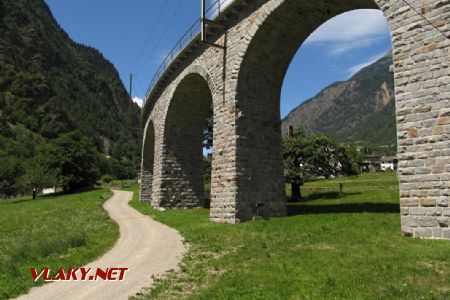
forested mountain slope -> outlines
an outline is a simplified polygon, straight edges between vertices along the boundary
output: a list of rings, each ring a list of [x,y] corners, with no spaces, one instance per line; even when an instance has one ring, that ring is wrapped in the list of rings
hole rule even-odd
[[[135,172],[139,165],[141,136],[139,125],[140,108],[130,99],[113,65],[103,57],[96,49],[73,42],[57,23],[44,0],[0,0],[0,155],[4,158],[25,160],[33,157],[35,146],[56,138],[62,134],[78,130],[93,141],[94,146],[107,157],[112,157],[110,163],[118,169],[124,167],[128,173]]]

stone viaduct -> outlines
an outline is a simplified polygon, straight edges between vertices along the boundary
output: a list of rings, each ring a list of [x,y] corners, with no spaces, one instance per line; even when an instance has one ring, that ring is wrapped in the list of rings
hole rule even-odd
[[[389,24],[393,46],[398,146],[401,218],[401,231],[406,236],[442,239],[450,239],[449,217],[450,171],[450,0],[445,0],[245,0],[235,0],[213,20],[227,27],[223,30],[208,26],[207,37],[209,42],[225,46],[224,50],[199,43],[199,35],[195,36],[170,64],[147,95],[142,115],[144,134],[141,183],[141,201],[150,201],[154,207],[177,208],[192,208],[202,206],[204,199],[202,172],[202,129],[212,104],[214,120],[214,147],[213,151],[210,220],[214,222],[237,223],[252,219],[257,214],[264,217],[274,217],[286,215],[286,209],[282,163],[280,107],[280,93],[285,74],[293,56],[308,36],[323,23],[335,16],[354,9],[381,9]]]

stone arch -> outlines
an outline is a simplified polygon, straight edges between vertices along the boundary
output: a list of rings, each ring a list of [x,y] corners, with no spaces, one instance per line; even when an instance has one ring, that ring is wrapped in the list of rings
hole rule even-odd
[[[431,189],[432,183],[419,185],[418,181],[433,181],[437,184],[448,179],[442,163],[438,165],[437,161],[427,159],[426,149],[436,149],[436,155],[443,152],[438,149],[449,147],[432,132],[439,132],[438,128],[447,122],[438,104],[432,106],[439,99],[445,100],[446,95],[439,95],[449,89],[443,84],[438,84],[432,77],[424,75],[431,65],[436,77],[444,76],[449,61],[448,40],[425,21],[413,10],[400,1],[378,0],[320,1],[274,0],[265,2],[249,18],[248,27],[240,45],[239,56],[233,63],[232,73],[238,74],[237,80],[230,83],[237,99],[236,110],[240,117],[236,119],[236,166],[238,193],[236,200],[236,216],[239,221],[250,219],[255,216],[255,208],[263,204],[259,214],[267,217],[285,215],[283,173],[281,159],[281,137],[279,100],[284,76],[293,57],[301,45],[313,31],[328,20],[340,14],[356,9],[381,9],[388,21],[393,47],[398,139],[402,217],[402,230],[405,235],[424,237],[446,238],[450,232],[438,224],[448,224],[448,216],[445,221],[427,215],[428,205],[439,210],[439,200],[445,208],[448,201],[448,193],[444,188],[439,191]],[[447,15],[439,1],[431,1],[420,9],[441,21]],[[412,166],[426,166],[418,174]],[[434,95],[428,98],[422,88]],[[420,138],[418,130],[424,134]],[[424,40],[425,34],[430,38]],[[404,117],[410,114],[415,116]]]
[[[265,203],[258,214],[265,216],[281,216],[285,214],[285,197],[282,162],[280,100],[282,84],[289,65],[297,51],[310,34],[325,22],[338,15],[355,9],[372,8],[379,8],[373,0],[354,0],[334,2],[316,1],[275,0],[267,2],[261,9],[252,25],[247,32],[249,43],[242,45],[241,52],[246,54],[236,64],[238,76],[235,89],[238,102],[237,109],[242,115],[251,117],[240,118],[236,126],[238,131],[237,135],[247,137],[237,141],[237,169],[246,175],[239,178],[239,201],[236,205],[238,213],[237,219],[244,220],[254,217],[256,213],[255,208],[259,203]],[[251,153],[260,153],[263,155],[251,155]]]
[[[165,108],[164,115],[164,123],[167,118],[169,111],[170,106],[173,101],[175,94],[183,81],[187,78],[193,76],[197,76],[202,78],[203,82],[207,85],[211,95],[213,99],[213,104],[214,106],[215,96],[220,90],[221,83],[217,82],[210,73],[207,69],[200,65],[195,64],[189,66],[182,72],[180,74],[176,79],[171,85],[172,87],[170,92],[169,92],[167,97],[169,100]]]
[[[449,63],[450,59],[449,26],[450,13],[448,0],[413,1],[414,10],[405,1],[389,0],[350,0],[346,1],[328,0],[309,1],[305,0],[235,0],[215,21],[227,25],[226,33],[216,30],[210,32],[210,41],[220,45],[226,45],[225,49],[209,48],[198,44],[195,37],[191,42],[167,69],[147,101],[142,114],[144,123],[149,117],[155,121],[156,141],[153,186],[153,206],[196,207],[200,202],[198,185],[194,188],[180,162],[174,154],[174,141],[170,136],[171,131],[177,130],[173,107],[183,107],[176,103],[198,103],[185,99],[202,97],[202,93],[194,89],[208,86],[213,100],[215,122],[210,219],[214,222],[238,223],[259,216],[267,217],[284,215],[286,206],[284,202],[283,173],[281,165],[281,134],[279,108],[280,91],[285,73],[293,56],[307,36],[328,19],[350,10],[365,8],[380,8],[388,21],[392,37],[394,66],[402,229],[405,235],[418,237],[450,239],[448,185],[450,173],[448,136],[450,123],[449,108]]]
[[[272,0],[265,3],[259,10],[259,14],[254,17],[254,21],[246,31],[246,35],[242,40],[247,42],[241,43],[239,52],[244,54],[235,61],[233,73],[239,74],[235,86],[236,93],[242,93],[243,88],[247,89],[248,84],[253,84],[257,81],[263,81],[270,84],[276,84],[276,89],[281,90],[282,83],[288,68],[294,56],[305,40],[319,27],[329,20],[343,13],[359,9],[380,9],[386,17],[386,10],[382,8],[381,2],[387,2],[382,0],[364,0],[330,1],[323,0],[311,2],[307,1],[283,0]],[[394,9],[390,5],[387,9]],[[251,76],[257,76],[254,80]]]
[[[144,130],[144,137],[142,149],[142,156],[141,163],[142,161],[141,170],[141,187],[140,200],[143,202],[149,202],[152,200],[153,182],[154,174],[155,152],[155,129],[153,121],[149,119]]]
[[[170,98],[165,116],[163,132],[163,140],[161,186],[161,194],[160,201],[157,206],[165,207],[188,208],[204,206],[205,197],[202,168],[203,161],[202,144],[205,121],[213,105],[213,96],[211,88],[212,82],[206,71],[202,68],[194,66],[184,72],[175,83],[173,93]]]

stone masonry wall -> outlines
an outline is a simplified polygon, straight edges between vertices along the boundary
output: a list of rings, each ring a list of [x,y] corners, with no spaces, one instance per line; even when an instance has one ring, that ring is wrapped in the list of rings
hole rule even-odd
[[[141,184],[140,201],[145,202],[150,202],[152,199],[153,170],[154,162],[154,156],[155,140],[154,135],[155,135],[153,123],[149,123],[149,125],[145,133],[144,145],[142,153],[141,172]]]
[[[153,121],[155,130],[152,202],[154,206],[171,206],[167,201],[169,194],[176,194],[175,203],[184,203],[183,198],[193,198],[186,192],[184,183],[193,180],[195,163],[186,168],[180,165],[174,168],[188,176],[184,180],[174,180],[173,165],[167,163],[170,159],[169,143],[172,134],[169,128],[178,122],[173,117],[171,102],[179,98],[189,102],[189,94],[175,95],[178,87],[189,74],[198,74],[206,82],[212,98],[214,114],[214,141],[210,219],[215,222],[237,223],[254,218],[257,214],[264,217],[281,216],[285,214],[283,175],[281,160],[281,142],[279,104],[281,86],[290,61],[306,37],[327,20],[341,13],[360,8],[380,8],[386,17],[392,34],[397,118],[401,219],[401,228],[404,235],[416,237],[450,239],[449,219],[450,169],[450,53],[450,40],[444,36],[450,36],[450,2],[446,0],[410,0],[414,10],[403,1],[389,0],[308,1],[302,0],[235,0],[217,20],[228,27],[227,33],[217,30],[208,34],[209,41],[226,46],[226,50],[199,45],[194,41],[169,69],[147,100],[143,114],[146,127]]]
[[[203,130],[206,118],[207,118],[212,104],[212,98],[210,90],[206,81],[199,74],[190,74],[181,81],[172,97],[166,120],[164,131],[164,151],[162,183],[165,195],[161,199],[160,205],[166,207],[179,207],[186,208],[203,206],[205,196],[203,178],[203,155],[202,151],[203,145]]]
[[[141,168],[141,182],[140,201],[143,202],[150,202],[152,198],[152,190],[153,178],[152,173],[149,172]]]
[[[450,191],[450,72],[450,40],[434,28],[420,16],[407,7],[398,4],[391,6],[390,10],[394,48],[394,61],[396,92],[400,194],[402,233],[407,236],[442,239],[450,239],[449,219],[450,213],[448,206]],[[418,11],[445,34],[450,37],[450,1],[414,1],[413,3]]]

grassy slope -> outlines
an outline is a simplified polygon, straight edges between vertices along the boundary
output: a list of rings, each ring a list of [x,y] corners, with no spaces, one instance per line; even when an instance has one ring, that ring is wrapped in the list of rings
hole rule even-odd
[[[109,190],[95,190],[78,194],[64,196],[40,198],[34,201],[29,199],[4,201],[0,201],[0,299],[12,297],[24,293],[34,285],[29,269],[31,267],[39,268],[48,267],[52,269],[75,267],[79,267],[93,260],[113,246],[119,235],[118,226],[108,216],[102,205],[112,194]],[[43,281],[36,284],[41,285]]]
[[[149,204],[139,202],[137,192],[132,202],[133,207],[180,231],[190,245],[190,250],[183,260],[180,273],[170,273],[165,279],[159,281],[153,291],[141,297],[164,299],[170,298],[219,299],[395,299],[448,299],[450,295],[450,243],[446,241],[418,240],[400,237],[398,205],[398,190],[343,193],[338,199],[337,193],[306,194],[308,202],[289,205],[290,217],[250,222],[237,225],[211,224],[208,219],[208,210],[173,210],[158,212],[150,208]],[[392,187],[397,184],[391,173],[377,179],[388,181]],[[329,181],[316,183],[323,186],[336,184]],[[357,178],[358,182],[370,178]]]

